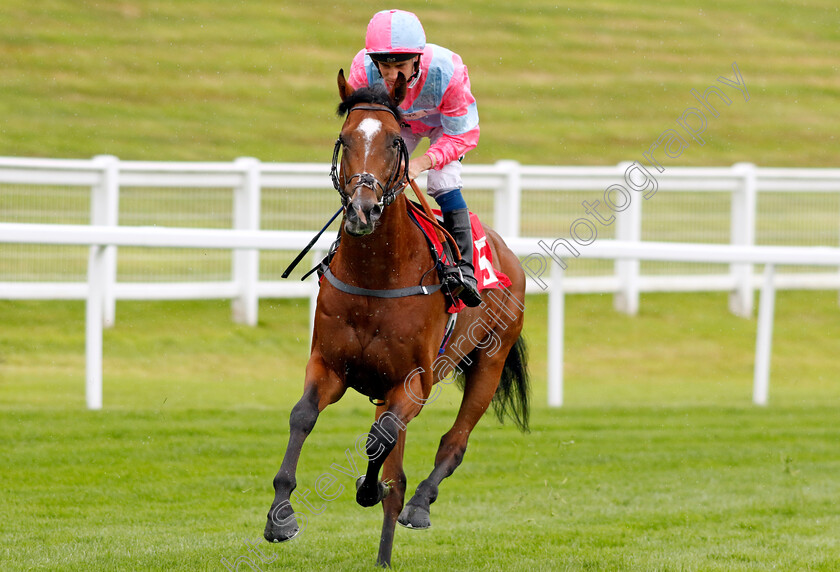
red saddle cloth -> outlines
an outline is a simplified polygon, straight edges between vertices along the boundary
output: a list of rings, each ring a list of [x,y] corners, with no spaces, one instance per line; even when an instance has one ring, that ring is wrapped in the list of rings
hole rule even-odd
[[[492,251],[487,242],[487,238],[482,225],[477,215],[470,212],[471,227],[474,244],[473,264],[479,292],[488,289],[494,289],[507,288],[511,286],[511,282],[508,276],[493,267]],[[440,257],[445,263],[449,263],[432,224],[424,218],[418,216],[416,218],[421,228],[435,247]],[[446,309],[450,313],[456,313],[462,311],[466,306],[462,301],[458,300],[456,305],[451,305]],[[442,215],[439,209],[433,209],[433,213],[440,220]]]

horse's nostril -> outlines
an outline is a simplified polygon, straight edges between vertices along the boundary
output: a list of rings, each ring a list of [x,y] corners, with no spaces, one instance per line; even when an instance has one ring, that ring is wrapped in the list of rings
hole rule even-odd
[[[362,224],[368,224],[367,216],[363,208],[358,205],[353,205],[355,211],[356,217]]]
[[[370,211],[370,216],[371,220],[375,220],[379,218],[381,216],[382,212],[382,207],[378,204],[377,204],[373,206],[373,207]]]

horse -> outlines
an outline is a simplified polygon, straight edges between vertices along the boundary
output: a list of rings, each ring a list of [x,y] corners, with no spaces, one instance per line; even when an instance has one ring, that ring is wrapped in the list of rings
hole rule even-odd
[[[367,470],[356,482],[356,501],[366,508],[382,503],[384,516],[376,564],[389,568],[396,523],[415,530],[430,527],[430,505],[436,500],[441,481],[452,474],[462,461],[470,434],[492,402],[499,421],[506,415],[524,431],[528,431],[529,389],[526,346],[521,334],[524,316],[525,276],[518,259],[496,232],[485,226],[486,239],[496,268],[511,279],[507,289],[489,291],[479,306],[461,310],[444,352],[441,341],[449,322],[445,295],[432,271],[436,262],[420,228],[410,220],[408,199],[402,191],[408,182],[408,152],[400,135],[401,113],[399,106],[406,94],[406,80],[401,74],[390,91],[382,87],[353,89],[338,71],[339,114],[346,117],[334,149],[332,177],[345,207],[339,242],[326,270],[317,299],[309,360],[306,366],[303,394],[291,411],[289,441],[280,468],[273,481],[275,495],[268,514],[264,536],[270,543],[293,539],[300,531],[289,497],[296,486],[296,469],[303,444],[321,412],[351,388],[368,397],[375,406],[375,420],[365,442]],[[404,503],[407,484],[403,461],[406,426],[432,398],[434,383],[458,377],[464,394],[453,426],[441,439],[430,475],[420,483],[408,503]],[[341,150],[340,171],[335,168]]]

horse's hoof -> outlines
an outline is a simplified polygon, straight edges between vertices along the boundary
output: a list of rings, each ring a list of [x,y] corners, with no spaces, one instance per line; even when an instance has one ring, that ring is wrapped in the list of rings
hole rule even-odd
[[[264,532],[264,537],[268,542],[277,543],[291,540],[298,536],[300,532],[300,527],[295,526],[284,529],[274,526],[272,522],[269,519]]]
[[[264,538],[269,542],[277,543],[291,540],[300,534],[301,529],[298,525],[297,520],[291,512],[291,508],[288,509],[289,515],[285,517],[281,516],[281,512],[288,512],[281,509],[281,507],[274,508],[269,512],[264,532]]]
[[[427,529],[431,527],[430,516],[430,511],[427,509],[416,505],[408,504],[404,508],[398,518],[399,524],[407,528],[414,529]]]
[[[363,475],[358,478],[356,482],[356,491],[357,489],[356,499],[358,504],[364,507],[369,507],[374,506],[383,500],[390,493],[391,487],[387,484],[379,480],[372,495],[369,491],[366,491],[364,486],[365,476]]]

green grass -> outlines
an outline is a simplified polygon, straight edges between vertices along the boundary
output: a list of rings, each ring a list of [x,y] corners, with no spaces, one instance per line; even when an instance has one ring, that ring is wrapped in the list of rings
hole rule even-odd
[[[115,327],[104,334],[104,400],[107,410],[186,408],[270,408],[292,404],[299,396],[308,350],[308,300],[264,300],[260,303],[258,328],[231,324],[229,301],[118,302]],[[751,403],[756,321],[740,319],[728,313],[726,293],[642,295],[640,315],[633,317],[612,311],[612,295],[567,296],[565,343],[565,404],[575,407],[730,405],[747,406]],[[12,410],[64,407],[77,410],[84,407],[84,302],[0,302],[0,407]],[[840,363],[835,344],[840,337],[840,310],[835,292],[778,292],[777,296],[771,369],[770,400],[773,405],[818,405],[840,398],[840,384],[835,380]],[[535,402],[544,403],[547,393],[546,296],[529,296],[526,329],[531,355]],[[237,388],[232,402],[231,387]]]
[[[556,412],[537,407],[531,435],[483,421],[473,436],[464,464],[444,485],[432,510],[433,528],[426,532],[398,530],[393,563],[396,570],[770,570],[836,570],[840,556],[836,443],[840,436],[832,405],[801,408],[578,408]],[[220,559],[231,561],[248,554],[243,541],[258,541],[272,496],[271,481],[284,449],[287,408],[272,410],[148,410],[94,413],[22,411],[2,416],[2,428],[13,444],[4,446],[2,526],[4,570],[224,570]],[[345,490],[334,502],[312,504],[321,514],[297,506],[308,518],[301,537],[288,544],[258,546],[267,557],[276,559],[265,570],[372,570],[382,510],[358,508],[352,496],[352,479],[332,471]],[[360,406],[325,412],[305,449],[298,477],[299,491],[314,490],[315,480],[335,463],[347,464],[343,453],[370,425],[370,411]],[[411,487],[429,472],[436,444],[452,419],[451,411],[432,407],[411,425],[406,463]]]
[[[393,565],[401,570],[770,570],[836,570],[840,555],[836,445],[840,432],[835,422],[840,358],[833,349],[840,334],[836,294],[782,291],[778,296],[769,408],[750,405],[755,322],[728,315],[725,294],[645,295],[636,319],[612,312],[610,296],[570,296],[567,304],[566,407],[546,408],[545,298],[529,297],[526,331],[531,347],[534,412],[530,435],[486,417],[473,434],[464,464],[444,484],[432,512],[433,528],[426,532],[398,530]],[[258,328],[231,325],[227,302],[120,302],[116,327],[105,335],[105,410],[95,413],[84,410],[83,304],[74,302],[0,302],[0,418],[2,474],[0,513],[0,557],[6,570],[224,570],[220,559],[231,561],[248,554],[243,541],[259,539],[272,495],[271,483],[285,448],[289,410],[300,394],[308,344],[307,311],[303,301],[262,301]],[[347,490],[316,515],[304,507],[308,526],[299,539],[282,546],[259,545],[269,559],[263,570],[373,569],[381,509],[365,510],[355,504],[349,478],[330,470],[331,463],[346,465],[344,453],[370,425],[372,409],[364,398],[352,392],[323,414],[301,457],[299,488],[313,490],[318,476],[332,471]],[[409,426],[406,466],[411,490],[429,472],[437,443],[454,418],[460,393],[451,386]]]
[[[682,157],[665,161],[665,166],[724,164],[745,160],[764,165],[836,166],[836,134],[840,129],[840,79],[835,56],[840,41],[835,3],[827,0],[711,3],[705,7],[689,1],[645,3],[611,0],[585,3],[533,0],[523,3],[427,0],[409,0],[401,6],[419,13],[429,40],[460,52],[468,65],[481,116],[482,141],[468,160],[480,164],[508,158],[531,164],[610,164],[637,159],[686,109],[697,105],[689,90],[703,91],[721,76],[733,78],[732,63],[738,64],[750,95],[749,102],[732,88],[724,88],[733,102],[709,122],[702,147],[692,141]],[[3,118],[0,142],[1,155],[81,157],[107,152],[125,159],[186,160],[224,160],[251,155],[266,161],[326,161],[339,124],[333,113],[337,101],[336,74],[362,46],[366,23],[376,8],[316,0],[304,3],[283,1],[220,2],[211,0],[94,2],[6,0],[0,20],[0,112]]]

